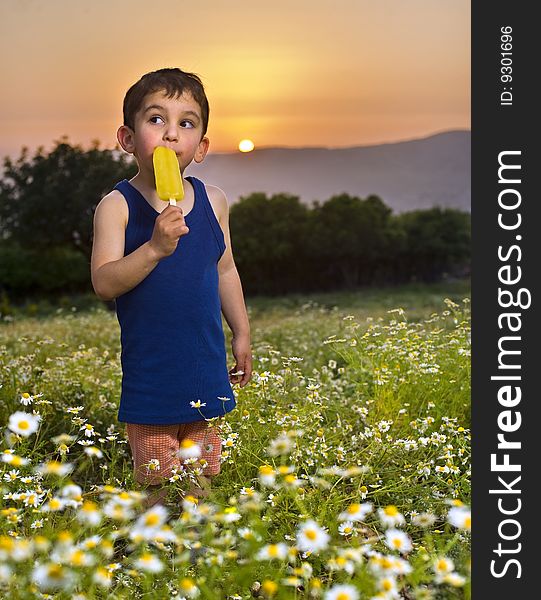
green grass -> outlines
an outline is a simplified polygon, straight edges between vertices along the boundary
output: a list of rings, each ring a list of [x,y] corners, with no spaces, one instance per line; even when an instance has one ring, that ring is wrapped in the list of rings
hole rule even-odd
[[[254,358],[253,382],[237,393],[237,408],[228,414],[221,431],[224,439],[222,472],[213,480],[213,490],[199,517],[170,518],[171,541],[160,543],[158,529],[144,540],[131,541],[131,554],[124,557],[109,553],[116,536],[128,536],[141,509],[123,429],[115,420],[120,387],[119,332],[115,315],[97,304],[87,303],[85,310],[72,310],[68,302],[62,310],[32,318],[16,311],[0,327],[0,421],[5,424],[15,411],[35,411],[41,415],[39,430],[28,437],[7,435],[3,439],[3,508],[0,523],[0,573],[0,593],[12,598],[40,598],[40,592],[61,598],[160,598],[189,596],[188,577],[202,598],[249,598],[255,581],[267,580],[264,598],[325,598],[338,583],[351,584],[365,597],[374,597],[386,585],[394,585],[410,598],[469,598],[469,527],[455,527],[446,520],[450,505],[470,502],[469,448],[469,281],[432,285],[418,285],[340,293],[248,299]],[[401,554],[385,545],[385,525],[376,511],[392,505],[405,521],[397,524],[413,545],[403,556],[405,563],[391,562]],[[294,549],[300,524],[310,517],[327,530],[331,538],[325,548],[308,555]],[[354,525],[352,536],[339,534],[340,515],[354,503],[371,502],[374,510]],[[83,498],[58,511],[47,510],[50,498],[64,498],[69,480],[81,486]],[[54,460],[71,464],[74,472],[63,477],[36,474],[35,468]],[[266,544],[287,543],[290,559],[258,560],[257,555]],[[103,457],[89,457],[80,444],[83,424],[92,424],[98,435],[90,438]],[[184,475],[170,485],[169,502],[179,515],[179,494],[190,483]],[[147,573],[136,561],[148,551],[163,565],[161,573]],[[94,525],[81,521],[83,500],[95,502],[100,522]],[[433,569],[434,562],[445,555],[465,581]],[[135,512],[113,519],[107,505],[123,502]],[[194,544],[205,549],[194,565],[186,548]],[[266,487],[259,470],[266,464],[275,482]],[[428,512],[428,527],[421,527],[414,515]],[[27,408],[19,402],[24,392],[36,397]],[[28,459],[26,466],[6,452],[9,443],[13,454]],[[36,564],[53,571],[45,581]],[[81,566],[77,548],[90,564]],[[294,587],[285,578],[293,575],[299,579]],[[92,534],[101,538],[90,548]],[[103,573],[97,566],[111,564]],[[70,452],[59,451],[63,442]]]

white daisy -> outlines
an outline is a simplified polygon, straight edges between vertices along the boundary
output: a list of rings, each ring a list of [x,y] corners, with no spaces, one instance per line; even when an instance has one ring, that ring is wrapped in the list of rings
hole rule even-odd
[[[164,567],[163,563],[153,554],[148,552],[144,552],[135,562],[134,565],[144,571],[152,573],[157,573],[162,571]]]
[[[434,561],[433,568],[435,573],[438,581],[441,581],[444,576],[450,573],[454,570],[454,562],[450,558],[444,557],[439,557]]]
[[[386,576],[379,579],[377,583],[379,589],[384,593],[386,598],[399,598],[398,591],[396,580],[394,577]]]
[[[293,447],[293,442],[291,438],[283,434],[271,441],[269,448],[267,449],[267,453],[271,456],[288,455],[291,451]]]
[[[196,408],[205,407],[206,405],[206,403],[202,403],[201,400],[198,399],[197,401],[190,401],[190,405],[192,408]]]
[[[108,501],[103,507],[103,513],[108,517],[114,520],[119,521],[127,521],[133,518],[133,510],[129,507],[123,506],[113,501]]]
[[[34,399],[31,395],[26,392],[22,394],[20,399],[20,403],[26,406],[30,405],[33,401]]]
[[[371,512],[373,507],[371,503],[353,503],[343,512],[338,516],[338,521],[363,521],[367,515]]]
[[[148,471],[159,471],[161,467],[159,459],[154,458],[149,460],[149,462],[146,466]]]
[[[37,565],[32,572],[32,579],[39,589],[47,591],[61,589],[67,589],[71,587],[74,580],[73,573],[60,564],[50,563]]]
[[[24,502],[25,506],[37,507],[45,494],[44,492],[38,492],[34,490],[29,490],[21,493],[20,498]]]
[[[201,449],[199,445],[189,438],[184,438],[180,444],[179,450],[177,452],[178,457],[185,459],[195,458],[196,459],[200,457],[201,453]]]
[[[298,478],[293,474],[289,474],[284,477],[283,482],[285,487],[293,488],[297,488],[304,484],[304,480]]]
[[[183,597],[188,598],[196,598],[199,594],[199,588],[195,584],[191,578],[184,577],[180,580],[179,585],[179,590]]]
[[[460,587],[464,585],[466,581],[466,578],[462,576],[455,572],[447,574],[442,578],[442,582],[446,583],[455,587]]]
[[[30,540],[26,539],[17,539],[19,540],[14,540],[14,544],[11,550],[10,558],[18,562],[26,560],[32,556],[33,552],[33,546]]]
[[[457,528],[466,530],[471,531],[471,513],[470,509],[465,506],[457,506],[451,508],[448,513],[447,518],[448,522],[452,525]]]
[[[274,469],[268,465],[262,465],[259,469],[259,476],[261,484],[265,486],[270,487],[274,486],[276,474]]]
[[[103,457],[103,452],[98,448],[94,446],[88,446],[84,448],[84,451],[87,456],[101,458]]]
[[[3,478],[4,480],[9,482],[14,481],[15,481],[19,478],[20,472],[20,471],[16,469],[13,469],[7,473],[4,473]]]
[[[339,534],[343,536],[354,535],[356,534],[356,529],[355,531],[354,523],[351,521],[344,521],[339,525],[338,530]]]
[[[396,576],[409,574],[412,570],[412,566],[405,560],[399,557],[391,555],[389,555],[386,557],[390,564],[388,571]]]
[[[300,567],[295,568],[293,569],[293,573],[307,580],[311,578],[313,573],[313,567],[307,562],[302,562],[300,566]]]
[[[313,520],[309,520],[301,524],[300,524],[296,535],[297,539],[297,547],[302,551],[307,551],[311,553],[315,553],[326,548],[328,544],[330,537],[328,533]]]
[[[45,505],[41,507],[41,510],[47,512],[53,512],[62,511],[67,505],[67,500],[63,498],[52,497]]]
[[[110,497],[111,502],[124,506],[128,507],[133,506],[137,499],[133,496],[134,492],[123,491],[117,490],[111,498]]]
[[[96,526],[101,522],[102,516],[97,504],[94,502],[89,500],[85,500],[77,513],[77,517],[81,522],[86,523],[92,526]]]
[[[425,512],[418,514],[414,515],[411,520],[414,525],[425,528],[432,526],[436,520],[436,516],[431,513]]]
[[[378,509],[378,515],[381,522],[384,527],[394,527],[398,525],[402,525],[405,523],[405,519],[403,515],[399,512],[396,506],[392,505],[385,506],[387,507]]]
[[[62,477],[70,473],[73,469],[73,465],[69,463],[63,463],[53,460],[39,465],[36,470],[39,473],[43,475],[47,474],[56,475]]]
[[[338,571],[343,570],[350,575],[353,575],[355,568],[355,564],[344,556],[340,554],[340,556],[330,558],[326,564],[327,568],[332,571]]]
[[[214,517],[217,522],[231,523],[241,519],[242,517],[237,511],[235,507],[229,507],[218,513]]]
[[[340,584],[332,586],[329,590],[327,590],[324,596],[324,600],[359,600],[359,593],[355,587],[351,585],[347,584]]]
[[[161,528],[166,521],[168,516],[168,511],[163,505],[155,505],[139,517],[133,526],[130,532],[130,539],[143,539],[147,540],[154,539],[158,530]]]
[[[268,544],[261,548],[258,552],[256,556],[256,560],[270,560],[274,559],[283,560],[287,557],[288,553],[288,548],[286,544],[282,543],[275,544]]]
[[[89,537],[79,542],[78,546],[84,549],[88,550],[92,550],[98,547],[103,540],[102,539],[99,535],[95,535],[90,537]]]
[[[98,585],[105,587],[109,587],[112,583],[112,573],[105,568],[100,566],[95,571],[93,575],[93,581]]]
[[[182,500],[182,505],[185,511],[192,512],[196,511],[197,507],[198,507],[199,499],[192,495],[188,494]]]
[[[15,433],[27,437],[36,432],[39,426],[40,416],[20,411],[17,411],[9,416],[8,428]]]
[[[91,553],[87,552],[80,548],[71,548],[63,557],[63,562],[66,562],[75,567],[79,567],[90,566],[94,564],[96,560],[94,556]]]
[[[401,554],[406,553],[410,551],[412,547],[411,541],[408,535],[402,531],[397,529],[391,528],[386,531],[385,538],[385,542],[388,547],[393,550],[398,550]]]
[[[177,536],[169,526],[164,525],[163,527],[156,531],[152,541],[156,542],[165,543],[179,543],[179,539]]]
[[[83,491],[81,487],[75,484],[69,484],[61,488],[60,493],[64,498],[68,498],[73,500],[80,501],[82,500],[82,495]]]
[[[9,464],[16,467],[21,466],[28,464],[29,460],[23,457],[14,454],[12,450],[4,450],[1,456],[2,462]]]
[[[83,424],[80,428],[84,433],[85,437],[92,437],[96,435],[96,433],[93,427],[93,425],[89,424]]]
[[[255,533],[254,530],[248,527],[242,527],[237,530],[238,535],[243,539],[246,540],[260,540],[261,536],[258,535],[260,534]]]

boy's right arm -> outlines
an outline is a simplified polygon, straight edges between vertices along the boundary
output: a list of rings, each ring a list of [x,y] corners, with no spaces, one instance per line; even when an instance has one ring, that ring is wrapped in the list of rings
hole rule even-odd
[[[151,239],[128,255],[124,257],[125,232],[128,219],[128,209],[125,199],[119,191],[113,191],[102,199],[96,209],[94,217],[94,236],[91,263],[91,274],[93,287],[98,297],[103,300],[111,300],[131,290],[143,280],[157,265],[161,259],[173,253],[180,237],[189,231],[185,224],[180,207],[169,206],[157,217]]]

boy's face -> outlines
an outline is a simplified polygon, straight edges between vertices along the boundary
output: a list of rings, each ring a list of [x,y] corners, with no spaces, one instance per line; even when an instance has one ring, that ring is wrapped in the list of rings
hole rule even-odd
[[[153,151],[159,145],[172,148],[178,156],[180,167],[182,172],[192,161],[201,162],[207,153],[209,142],[208,138],[202,136],[203,130],[203,125],[200,107],[190,93],[186,92],[181,96],[169,98],[161,90],[147,96],[141,109],[135,117],[135,131],[123,125],[119,130],[117,136],[124,150],[134,154],[138,161],[140,168],[151,168]]]

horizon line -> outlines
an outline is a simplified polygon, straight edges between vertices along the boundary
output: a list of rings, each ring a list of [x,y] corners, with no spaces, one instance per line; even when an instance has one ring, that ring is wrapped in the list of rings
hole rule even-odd
[[[237,148],[232,150],[216,151],[210,150],[208,155],[229,155],[244,154],[249,155],[259,151],[270,150],[345,150],[398,144],[424,140],[441,135],[452,133],[471,133],[471,128],[458,128],[456,129],[450,129],[440,130],[427,134],[409,138],[403,138],[391,141],[380,142],[364,144],[356,144],[344,146],[300,145],[301,146],[271,145],[258,145],[252,151],[245,153],[240,152]],[[52,139],[49,144],[67,143],[71,146],[91,149],[97,144],[98,148],[105,150],[124,152],[117,144],[113,147],[102,147],[99,139],[93,140],[87,144],[71,141],[68,134],[63,134]],[[26,149],[31,153],[32,151],[29,146],[23,144],[20,148],[20,152]],[[33,150],[35,152],[40,148],[46,147],[45,143],[36,146]],[[3,154],[2,159],[8,157],[13,159],[14,155]]]
[[[446,134],[462,132],[465,133],[471,133],[471,128],[458,128],[456,129],[449,129],[436,131],[432,133],[423,135],[418,137],[404,138],[392,141],[380,142],[365,144],[356,144],[344,146],[326,146],[316,145],[290,146],[282,145],[278,146],[270,145],[258,145],[251,152],[242,153],[237,149],[229,151],[209,151],[209,153],[216,154],[244,154],[248,155],[261,150],[299,150],[306,149],[315,150],[319,149],[324,150],[343,150],[374,147],[378,146],[393,145],[402,143],[406,143],[414,141],[419,141]]]

